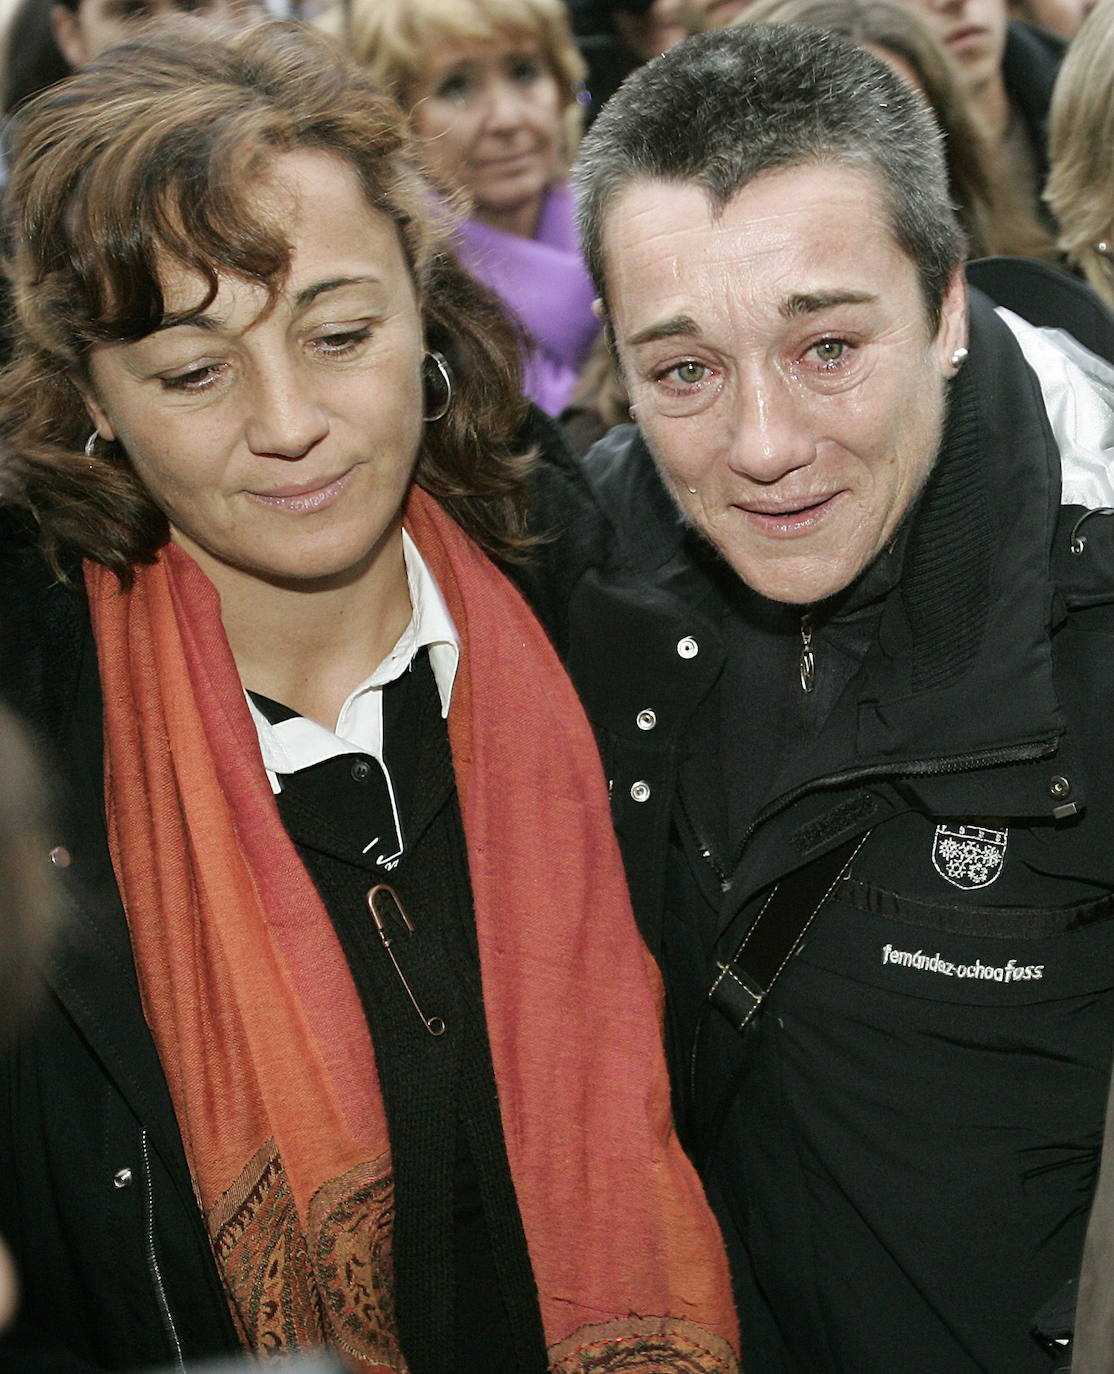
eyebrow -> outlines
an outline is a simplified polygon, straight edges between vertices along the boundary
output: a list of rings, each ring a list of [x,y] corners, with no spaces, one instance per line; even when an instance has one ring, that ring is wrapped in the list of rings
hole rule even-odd
[[[380,278],[371,275],[338,277],[311,284],[297,293],[293,303],[296,310],[303,310],[323,294],[353,285],[380,284]],[[226,322],[221,316],[205,311],[166,321],[158,326],[155,333],[170,329],[186,327],[215,332],[219,331],[226,327]]]
[[[819,313],[841,305],[856,304],[870,304],[876,302],[879,297],[872,293],[844,290],[813,293],[803,293],[790,296],[779,306],[779,313],[788,320]]]
[[[876,294],[846,290],[825,292],[795,294],[785,299],[779,307],[779,315],[788,320],[819,313],[841,305],[874,303],[878,299]],[[658,340],[681,336],[699,336],[702,330],[692,316],[679,315],[646,327],[628,338],[626,342],[629,348]]]
[[[695,320],[686,315],[679,315],[659,323],[648,326],[628,338],[626,342],[628,347],[634,347],[657,340],[684,335],[699,335],[701,331]]]

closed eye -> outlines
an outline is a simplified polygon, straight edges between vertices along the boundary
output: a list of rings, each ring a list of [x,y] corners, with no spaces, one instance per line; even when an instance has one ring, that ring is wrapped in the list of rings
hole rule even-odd
[[[216,383],[227,367],[225,363],[215,363],[191,367],[182,372],[160,376],[159,381],[162,388],[167,391],[196,392],[205,391]]]
[[[313,342],[313,346],[317,352],[329,357],[341,357],[356,351],[370,337],[371,331],[370,326],[365,325],[358,328],[320,335]]]

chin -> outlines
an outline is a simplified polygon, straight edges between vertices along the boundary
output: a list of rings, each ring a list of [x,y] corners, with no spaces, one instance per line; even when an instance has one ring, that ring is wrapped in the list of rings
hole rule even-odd
[[[758,568],[753,561],[743,564],[735,563],[728,559],[737,575],[750,589],[769,601],[789,606],[808,607],[835,597],[853,583],[863,568],[856,564],[811,569],[776,571],[768,565]]]

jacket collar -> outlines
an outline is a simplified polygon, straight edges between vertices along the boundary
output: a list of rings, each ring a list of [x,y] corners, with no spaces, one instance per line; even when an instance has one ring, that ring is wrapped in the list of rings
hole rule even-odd
[[[951,760],[1055,741],[1065,728],[1053,686],[1050,634],[1053,600],[1049,563],[1059,503],[1059,462],[1037,383],[1006,328],[982,300],[972,302],[970,360],[953,381],[940,456],[913,519],[901,582],[886,604],[876,641],[848,692],[856,703],[855,754],[863,763],[938,758]]]
[[[986,762],[1032,759],[1053,753],[1066,725],[1053,687],[1050,633],[1054,600],[1048,565],[1059,504],[1059,461],[1036,378],[988,301],[972,291],[969,359],[951,384],[941,454],[911,521],[901,581],[886,600],[876,640],[835,708],[827,727],[786,776],[784,796],[849,775],[907,774],[918,764],[939,792],[948,790],[942,780]],[[606,508],[623,512],[637,542],[633,557],[656,586],[691,610],[705,610],[722,595],[706,571],[637,431],[626,426],[594,449],[588,472]],[[1053,806],[1044,778],[1004,768],[996,809],[1004,814],[1046,814]]]

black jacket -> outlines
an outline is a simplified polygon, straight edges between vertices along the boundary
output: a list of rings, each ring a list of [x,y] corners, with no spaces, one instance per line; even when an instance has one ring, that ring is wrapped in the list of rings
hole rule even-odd
[[[59,585],[43,563],[35,537],[9,510],[0,517],[0,695],[33,729],[57,799],[50,853],[62,903],[59,937],[42,970],[48,993],[25,1037],[0,1060],[0,1227],[23,1281],[16,1325],[0,1337],[0,1370],[56,1374],[183,1366],[240,1349],[191,1180],[165,1078],[143,1015],[127,927],[109,855],[103,802],[102,709],[96,654],[79,564],[69,566],[70,586]],[[435,727],[418,731],[413,778],[406,778],[407,853],[391,877],[421,932],[434,932],[425,956],[411,943],[409,976],[447,1018],[452,1031],[434,1054],[393,967],[383,959],[369,922],[350,920],[375,878],[295,794],[282,815],[335,921],[376,1041],[394,1049],[380,1060],[381,1084],[396,1152],[395,1301],[400,1332],[412,1369],[542,1369],[546,1359],[535,1288],[502,1141],[483,1018],[465,858],[447,743],[435,704]],[[432,1195],[427,1175],[439,1169],[458,1181],[467,1168],[469,1213],[454,1214],[455,1187]]]
[[[0,1368],[58,1371],[174,1364],[237,1349],[237,1344],[192,1189],[171,1102],[141,1007],[126,925],[108,852],[103,801],[101,705],[94,648],[79,568],[74,569],[77,591],[59,587],[15,519],[8,519],[0,540],[0,622],[4,627],[0,682],[4,698],[32,725],[54,784],[57,823],[51,855],[59,881],[64,935],[43,974],[49,991],[34,1028],[0,1067],[0,1223],[24,1280],[17,1326],[0,1341]],[[190,1275],[188,1288],[174,1282],[174,1276]]]
[[[1114,520],[1060,505],[1060,466],[1037,383],[1009,332],[977,298],[972,305],[971,359],[952,384],[942,455],[899,546],[900,566],[817,627],[818,680],[837,658],[851,662],[771,778],[746,778],[771,729],[792,740],[782,715],[797,712],[799,632],[761,624],[717,561],[681,525],[634,427],[616,431],[588,458],[591,479],[625,546],[624,559],[579,573],[556,629],[601,744],[637,915],[664,968],[670,1004],[670,1045],[680,1118],[734,1251],[747,1368],[850,1374],[1018,1374],[1052,1368],[1028,1332],[1036,1312],[1076,1270],[1097,1160],[1114,1035],[1114,796],[1106,783],[1114,748],[1109,682],[1114,661]],[[771,888],[817,857],[869,831],[870,839],[745,1039],[708,1002],[709,989]],[[729,792],[740,777],[750,819],[733,827]]]

